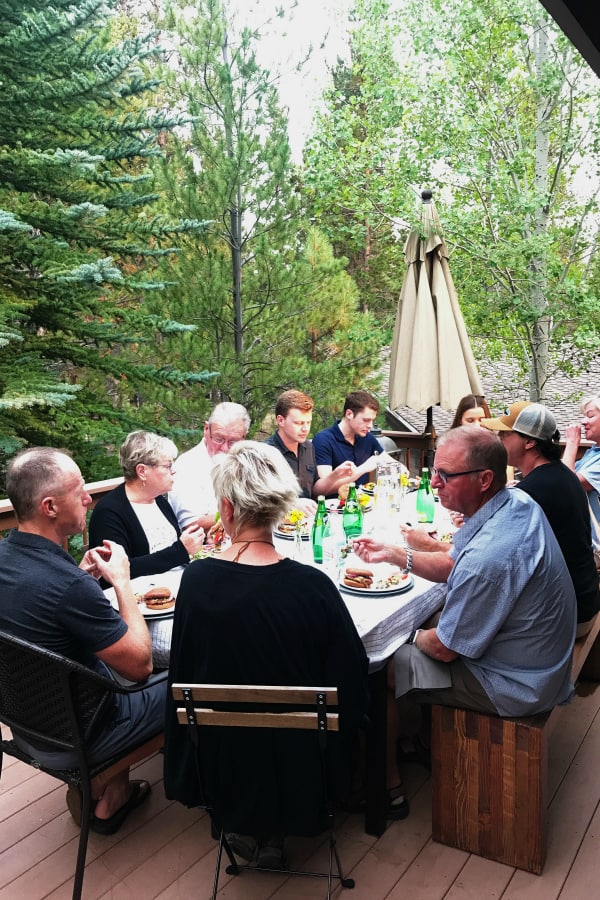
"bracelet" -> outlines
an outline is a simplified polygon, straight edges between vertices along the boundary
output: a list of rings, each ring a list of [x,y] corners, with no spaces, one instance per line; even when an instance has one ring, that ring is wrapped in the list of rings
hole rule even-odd
[[[403,570],[402,570],[404,574],[408,574],[411,572],[413,563],[413,557],[411,548],[407,545],[404,549],[406,554],[406,564]]]

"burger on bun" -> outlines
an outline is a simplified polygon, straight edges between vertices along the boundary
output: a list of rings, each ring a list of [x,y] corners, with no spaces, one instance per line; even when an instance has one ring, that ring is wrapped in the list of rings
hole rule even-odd
[[[171,608],[176,604],[170,588],[158,586],[152,588],[143,595],[143,600],[147,608],[153,610],[167,610]]]
[[[373,574],[372,570],[353,567],[348,567],[345,571],[343,581],[344,585],[357,588],[366,589],[372,588],[373,580]]]

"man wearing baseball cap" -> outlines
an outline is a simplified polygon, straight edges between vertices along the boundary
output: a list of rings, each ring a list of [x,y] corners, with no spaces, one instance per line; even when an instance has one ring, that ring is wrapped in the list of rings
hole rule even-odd
[[[482,420],[481,425],[490,430],[497,432],[507,451],[509,464],[520,470],[523,477],[517,486],[535,500],[544,511],[560,546],[575,588],[577,603],[577,638],[591,629],[595,615],[600,611],[600,593],[592,546],[590,515],[586,495],[577,477],[561,460],[561,450],[555,418],[549,409],[542,404],[526,402],[512,403],[506,415]]]

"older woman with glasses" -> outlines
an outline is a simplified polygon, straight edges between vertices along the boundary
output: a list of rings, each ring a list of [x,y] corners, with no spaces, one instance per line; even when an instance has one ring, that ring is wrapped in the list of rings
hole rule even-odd
[[[89,525],[90,546],[101,545],[103,540],[112,540],[123,546],[130,560],[131,577],[158,574],[187,564],[192,556],[202,547],[205,532],[196,523],[180,531],[175,514],[165,496],[173,485],[174,461],[177,455],[177,448],[171,440],[148,431],[137,431],[129,434],[120,448],[119,457],[125,481],[99,501],[92,513]]]
[[[338,791],[349,778],[357,729],[362,725],[368,704],[366,654],[346,606],[332,581],[321,570],[281,556],[273,545],[273,529],[296,501],[298,486],[294,473],[276,447],[244,440],[234,445],[213,470],[213,484],[222,521],[232,543],[218,558],[207,558],[191,563],[182,576],[175,613],[169,675],[170,682],[282,685],[330,685],[338,688],[341,734],[331,739],[336,748],[334,771]],[[241,733],[235,743],[222,743],[219,729],[207,729],[212,733],[204,735],[206,788],[220,793],[219,813],[233,850],[241,857],[268,868],[282,864],[284,834],[316,834],[323,826],[317,813],[320,778],[318,764],[305,741],[315,738],[300,732],[294,738],[295,756],[284,764],[279,760],[274,736]],[[168,797],[193,807],[201,802],[194,752],[186,730],[178,726],[174,704],[169,700],[165,737],[165,790]]]

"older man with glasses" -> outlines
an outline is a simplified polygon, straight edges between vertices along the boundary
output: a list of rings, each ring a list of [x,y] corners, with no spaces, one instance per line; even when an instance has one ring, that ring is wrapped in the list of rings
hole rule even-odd
[[[245,439],[250,425],[250,417],[244,406],[231,402],[222,402],[215,407],[204,425],[204,437],[198,444],[180,456],[177,460],[173,486],[168,494],[169,501],[177,517],[179,527],[183,529],[193,523],[208,531],[215,522],[217,504],[213,489],[211,476],[213,467],[238,442]]]
[[[436,627],[420,629],[394,655],[394,676],[396,697],[407,695],[418,702],[463,707],[501,716],[533,715],[569,701],[573,692],[570,674],[576,619],[575,592],[559,546],[541,507],[524,492],[506,489],[507,452],[495,434],[485,429],[465,426],[447,432],[438,442],[431,483],[445,507],[464,513],[465,523],[456,533],[451,553],[414,551],[397,545],[387,545],[361,537],[353,545],[364,562],[391,562],[432,580],[448,582],[447,598]]]

